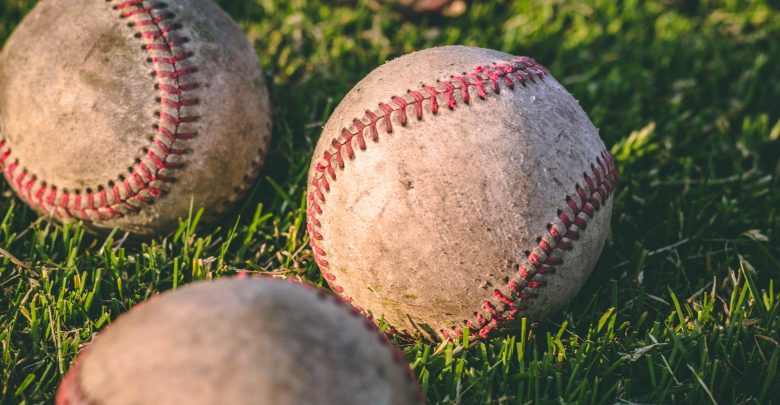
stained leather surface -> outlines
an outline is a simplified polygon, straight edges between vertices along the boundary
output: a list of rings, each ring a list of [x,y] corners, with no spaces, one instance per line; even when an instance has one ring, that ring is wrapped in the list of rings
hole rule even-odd
[[[364,320],[332,297],[320,295],[315,289],[269,278],[246,280],[223,280],[196,284],[160,296],[131,310],[98,336],[78,361],[78,374],[61,395],[61,399],[78,398],[75,404],[236,404],[319,404],[328,405],[371,404],[400,405],[417,403],[417,390],[407,376],[408,365],[402,361],[396,361],[390,347],[380,339],[378,332],[367,328]]]
[[[507,281],[517,277],[517,267],[528,261],[525,252],[537,247],[537,238],[547,234],[547,225],[558,218],[557,210],[567,208],[565,197],[571,194],[605,149],[597,131],[575,99],[549,74],[544,79],[511,88],[500,79],[500,95],[490,90],[483,101],[471,85],[469,104],[464,102],[459,90],[453,93],[459,103],[449,110],[444,95],[438,94],[439,111],[433,115],[430,101],[423,101],[424,116],[418,120],[412,107],[407,107],[408,124],[401,125],[399,114],[393,112],[393,133],[379,132],[378,142],[368,141],[364,151],[353,141],[355,158],[345,160],[343,169],[336,168],[336,180],[329,179],[329,191],[320,188],[325,200],[319,204],[322,214],[310,214],[310,226],[315,218],[323,240],[314,242],[323,250],[335,287],[376,318],[383,317],[401,332],[433,339],[442,330],[460,329],[478,313],[490,319],[485,300],[498,308],[504,305],[492,295],[496,288],[507,294]],[[343,129],[354,130],[353,120],[371,109],[380,115],[379,102],[393,104],[392,96],[410,97],[408,91],[450,80],[452,76],[473,72],[476,67],[509,62],[517,57],[496,51],[465,47],[442,47],[409,54],[378,67],[350,91],[330,118],[321,135],[309,175],[309,193],[317,193],[311,182],[328,175],[316,169],[326,153],[334,154],[334,140],[343,139]],[[538,295],[519,316],[541,319],[557,312],[569,302],[590,274],[600,254],[607,235],[611,209],[611,199],[588,224],[554,275],[537,275],[532,280],[548,282],[545,288],[536,289]]]
[[[139,7],[113,8],[128,2],[87,0],[43,0],[33,9],[12,35],[0,56],[0,134],[10,154],[4,163],[5,174],[18,193],[38,210],[62,220],[84,219],[96,228],[119,228],[142,235],[155,235],[175,227],[179,218],[187,216],[192,199],[196,207],[207,206],[209,214],[217,214],[226,202],[236,198],[240,188],[263,162],[270,136],[271,119],[269,99],[255,52],[228,15],[210,0],[170,0],[167,8],[140,13]],[[147,189],[139,192],[134,172],[145,178],[145,170],[156,176]],[[159,125],[178,134],[194,134],[192,140],[183,135],[172,144],[158,132]],[[91,209],[100,204],[102,190],[106,190],[107,205],[122,215],[110,219],[109,209]],[[137,199],[121,185],[127,179]],[[147,37],[165,30],[166,36]],[[168,151],[154,140],[164,141]],[[117,196],[110,190],[119,184]],[[160,19],[154,24],[142,24],[153,19]],[[165,194],[156,199],[156,189]],[[172,107],[167,101],[183,104]],[[171,49],[159,48],[167,43]]]

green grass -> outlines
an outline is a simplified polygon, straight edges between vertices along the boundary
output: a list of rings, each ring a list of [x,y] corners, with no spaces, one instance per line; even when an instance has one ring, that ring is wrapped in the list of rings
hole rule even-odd
[[[305,174],[320,127],[343,95],[365,74],[387,59],[416,49],[445,44],[477,45],[536,57],[580,100],[616,156],[621,174],[610,238],[593,276],[570,309],[551,322],[525,324],[521,332],[480,343],[465,341],[443,347],[418,344],[403,347],[430,403],[454,404],[571,403],[780,403],[780,101],[780,4],[776,1],[665,1],[661,2],[594,0],[585,5],[552,0],[505,4],[499,1],[478,2],[459,18],[410,17],[385,7],[375,11],[343,1],[293,0],[285,2],[221,0],[252,40],[269,77],[275,109],[274,143],[264,174],[251,194],[219,228],[202,227],[194,216],[176,233],[140,246],[124,242],[123,235],[93,237],[78,226],[61,226],[39,219],[3,185],[0,203],[0,247],[19,259],[0,256],[0,382],[3,403],[47,403],[80,348],[113,319],[152,294],[197,280],[228,276],[240,269],[298,277],[323,285],[306,243],[304,228]],[[31,0],[0,0],[0,42],[35,1]]]

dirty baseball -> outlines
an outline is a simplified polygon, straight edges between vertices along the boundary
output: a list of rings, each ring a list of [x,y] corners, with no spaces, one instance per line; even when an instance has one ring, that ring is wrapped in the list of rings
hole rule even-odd
[[[117,320],[84,349],[60,387],[57,396],[57,405],[118,404],[309,404],[338,405],[361,404],[407,405],[420,403],[419,392],[408,365],[400,354],[374,326],[334,296],[302,284],[268,278],[223,280],[192,285],[164,294],[134,308]]]
[[[135,0],[44,0],[38,3],[9,39],[0,56],[0,163],[4,176],[20,198],[41,214],[63,221],[84,221],[91,229],[118,229],[144,236],[158,235],[177,227],[179,218],[186,217],[193,201],[195,208],[206,206],[208,219],[213,219],[246,189],[264,160],[271,128],[270,107],[264,80],[255,52],[231,18],[210,0],[170,0],[164,3]]]
[[[308,229],[315,258],[327,282],[346,300],[375,319],[383,318],[401,335],[434,340],[456,338],[468,327],[472,335],[487,337],[495,329],[516,327],[519,318],[544,319],[563,309],[588,278],[599,257],[607,236],[612,206],[611,198],[617,179],[614,162],[592,123],[574,98],[535,59],[479,48],[451,46],[411,53],[378,67],[348,93],[325,125],[309,171],[308,202]]]

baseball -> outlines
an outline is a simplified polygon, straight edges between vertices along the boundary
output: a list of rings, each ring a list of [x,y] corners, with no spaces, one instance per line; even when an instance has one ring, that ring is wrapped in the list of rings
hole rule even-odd
[[[123,315],[83,350],[59,388],[56,399],[57,405],[116,404],[321,404],[325,405],[374,404],[400,405],[420,403],[419,392],[411,371],[401,355],[371,323],[336,297],[296,283],[267,278],[222,280],[191,285],[176,291],[163,294]]]
[[[330,287],[357,308],[375,319],[383,317],[399,335],[432,340],[457,338],[467,326],[472,336],[485,338],[492,330],[515,327],[520,318],[543,319],[561,310],[581,288],[597,262],[607,237],[617,174],[613,160],[595,128],[576,100],[535,59],[480,48],[449,46],[409,54],[378,67],[350,91],[329,119],[318,142],[309,174],[307,219],[313,255]]]
[[[271,129],[270,107],[265,84],[255,52],[232,20],[212,0],[41,0],[11,36],[0,55],[0,164],[5,178],[22,200],[39,212],[62,221],[82,220],[95,230],[116,228],[141,235],[157,235],[177,227],[179,218],[187,216],[191,205],[210,207],[206,214],[214,217],[246,189],[264,160]]]

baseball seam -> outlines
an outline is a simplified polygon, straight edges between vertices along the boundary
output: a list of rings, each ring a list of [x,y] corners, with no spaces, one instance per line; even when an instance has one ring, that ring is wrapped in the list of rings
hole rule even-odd
[[[409,108],[418,120],[422,120],[425,110],[423,103],[427,102],[431,113],[436,116],[442,103],[452,110],[458,108],[460,102],[468,106],[472,101],[472,89],[481,100],[487,99],[490,90],[497,95],[505,88],[512,91],[545,78],[550,72],[531,58],[521,56],[513,60],[475,68],[472,72],[452,76],[447,80],[440,80],[433,86],[422,84],[418,90],[408,90],[404,96],[392,96],[389,102],[381,102],[375,111],[367,110],[362,117],[354,119],[349,127],[342,128],[341,137],[333,139],[329,148],[316,164],[308,195],[307,226],[314,258],[327,282],[336,293],[343,296],[346,302],[353,303],[353,298],[344,295],[344,288],[337,284],[336,276],[330,271],[327,253],[320,245],[324,237],[321,231],[322,224],[317,217],[322,213],[331,184],[337,177],[336,166],[343,171],[346,157],[354,160],[356,147],[364,151],[367,147],[366,132],[375,144],[379,139],[379,129],[390,135],[393,131],[393,114],[403,128],[409,123]],[[510,279],[506,286],[507,292],[496,289],[490,299],[483,301],[483,313],[474,312],[475,322],[464,320],[463,325],[478,331],[478,336],[483,338],[499,324],[513,320],[523,307],[520,301],[528,301],[537,295],[532,291],[544,286],[544,282],[531,279],[537,274],[552,274],[561,261],[553,252],[570,250],[572,242],[586,226],[586,222],[606,201],[614,188],[617,178],[612,157],[605,150],[592,166],[593,176],[583,173],[588,190],[576,184],[574,197],[566,196],[568,212],[559,209],[559,224],[548,224],[548,235],[540,238],[534,251],[526,252],[529,264],[518,266],[517,279]],[[462,329],[452,326],[452,334],[446,330],[437,331],[443,339],[451,339],[452,335],[462,336]]]
[[[60,383],[60,387],[55,395],[55,405],[98,405],[97,402],[89,398],[81,382],[80,373],[81,362],[85,361],[91,351],[92,346],[99,337],[107,332],[118,318],[116,318],[95,335],[93,335],[91,342],[81,349],[65,378]],[[159,297],[159,293],[155,293],[143,301],[137,303],[129,308],[123,315],[137,311]],[[71,394],[77,402],[75,404],[68,401]]]
[[[60,405],[97,405],[94,401],[88,399],[81,384],[80,377],[81,363],[88,356],[91,344],[90,343],[79,353],[71,368],[60,383],[60,385],[55,395],[55,404]]]
[[[200,86],[197,82],[184,82],[197,72],[197,66],[183,66],[183,62],[192,58],[193,54],[183,47],[189,38],[179,38],[173,34],[182,27],[172,21],[176,17],[167,11],[167,4],[163,2],[158,3],[141,0],[127,0],[112,6],[119,14],[119,19],[128,21],[127,25],[137,30],[135,37],[144,41],[143,50],[148,53],[147,62],[155,67],[151,75],[159,80],[154,89],[159,92],[156,101],[160,107],[154,114],[158,120],[153,126],[156,134],[150,138],[150,145],[142,149],[142,156],[135,159],[127,173],[98,186],[72,190],[59,187],[29,172],[12,154],[12,150],[5,139],[0,140],[0,165],[7,180],[17,191],[19,196],[33,208],[60,219],[105,220],[122,217],[129,212],[137,212],[143,204],[150,204],[164,193],[160,183],[174,181],[168,172],[182,167],[182,163],[171,161],[171,157],[188,153],[187,149],[177,148],[177,142],[192,139],[198,134],[191,129],[186,133],[183,126],[199,121],[199,115],[187,115],[184,109],[196,106],[200,101],[189,94]],[[116,0],[104,0],[109,3]]]
[[[406,379],[415,389],[415,393],[420,404],[425,404],[424,394],[410,365],[405,361],[403,352],[397,347],[391,344],[387,336],[381,332],[369,318],[363,317],[361,312],[347,303],[343,298],[330,294],[310,284],[296,280],[281,280],[271,277],[267,279],[283,282],[289,282],[310,290],[316,293],[320,300],[326,301],[331,297],[334,304],[345,309],[353,316],[362,318],[364,327],[371,333],[377,336],[379,343],[390,351],[393,361],[402,371]],[[79,378],[80,362],[85,361],[91,348],[91,343],[82,350],[70,370],[61,383],[61,388],[56,395],[56,403],[60,405],[68,405],[69,395],[73,395],[80,405],[96,405],[96,402],[88,398]],[[151,299],[140,303],[130,309],[131,312],[150,302]],[[250,279],[246,273],[240,273],[235,279]],[[99,333],[105,333],[110,326]]]
[[[464,325],[471,330],[475,330],[480,338],[486,338],[491,331],[501,324],[515,320],[520,311],[527,309],[527,302],[537,297],[536,290],[545,286],[545,281],[534,279],[537,274],[542,276],[555,274],[557,267],[563,263],[562,255],[574,248],[574,241],[580,238],[580,233],[586,229],[588,223],[605,204],[612,194],[617,182],[617,172],[613,157],[606,150],[590,166],[591,174],[583,172],[584,187],[575,183],[575,193],[565,196],[566,207],[558,210],[555,220],[547,224],[546,234],[537,238],[537,245],[531,250],[525,252],[526,262],[518,266],[516,278],[510,278],[505,287],[505,292],[495,288],[491,296],[500,307],[489,300],[483,300],[482,309],[488,312],[489,318],[478,312],[474,312],[474,321],[464,321]],[[445,330],[438,331],[444,340],[462,336],[462,329],[453,327],[452,332]]]
[[[330,294],[307,283],[300,283],[316,290],[320,298],[324,300],[331,296],[336,304],[343,307],[355,317],[360,317],[363,321],[364,327],[371,333],[376,335],[380,344],[388,349],[391,353],[394,362],[404,373],[406,380],[415,387],[416,395],[419,403],[424,404],[425,402],[424,394],[411,367],[404,359],[404,354],[401,349],[391,344],[390,340],[386,334],[382,333],[370,318],[363,316],[363,313],[351,305],[341,297]]]

